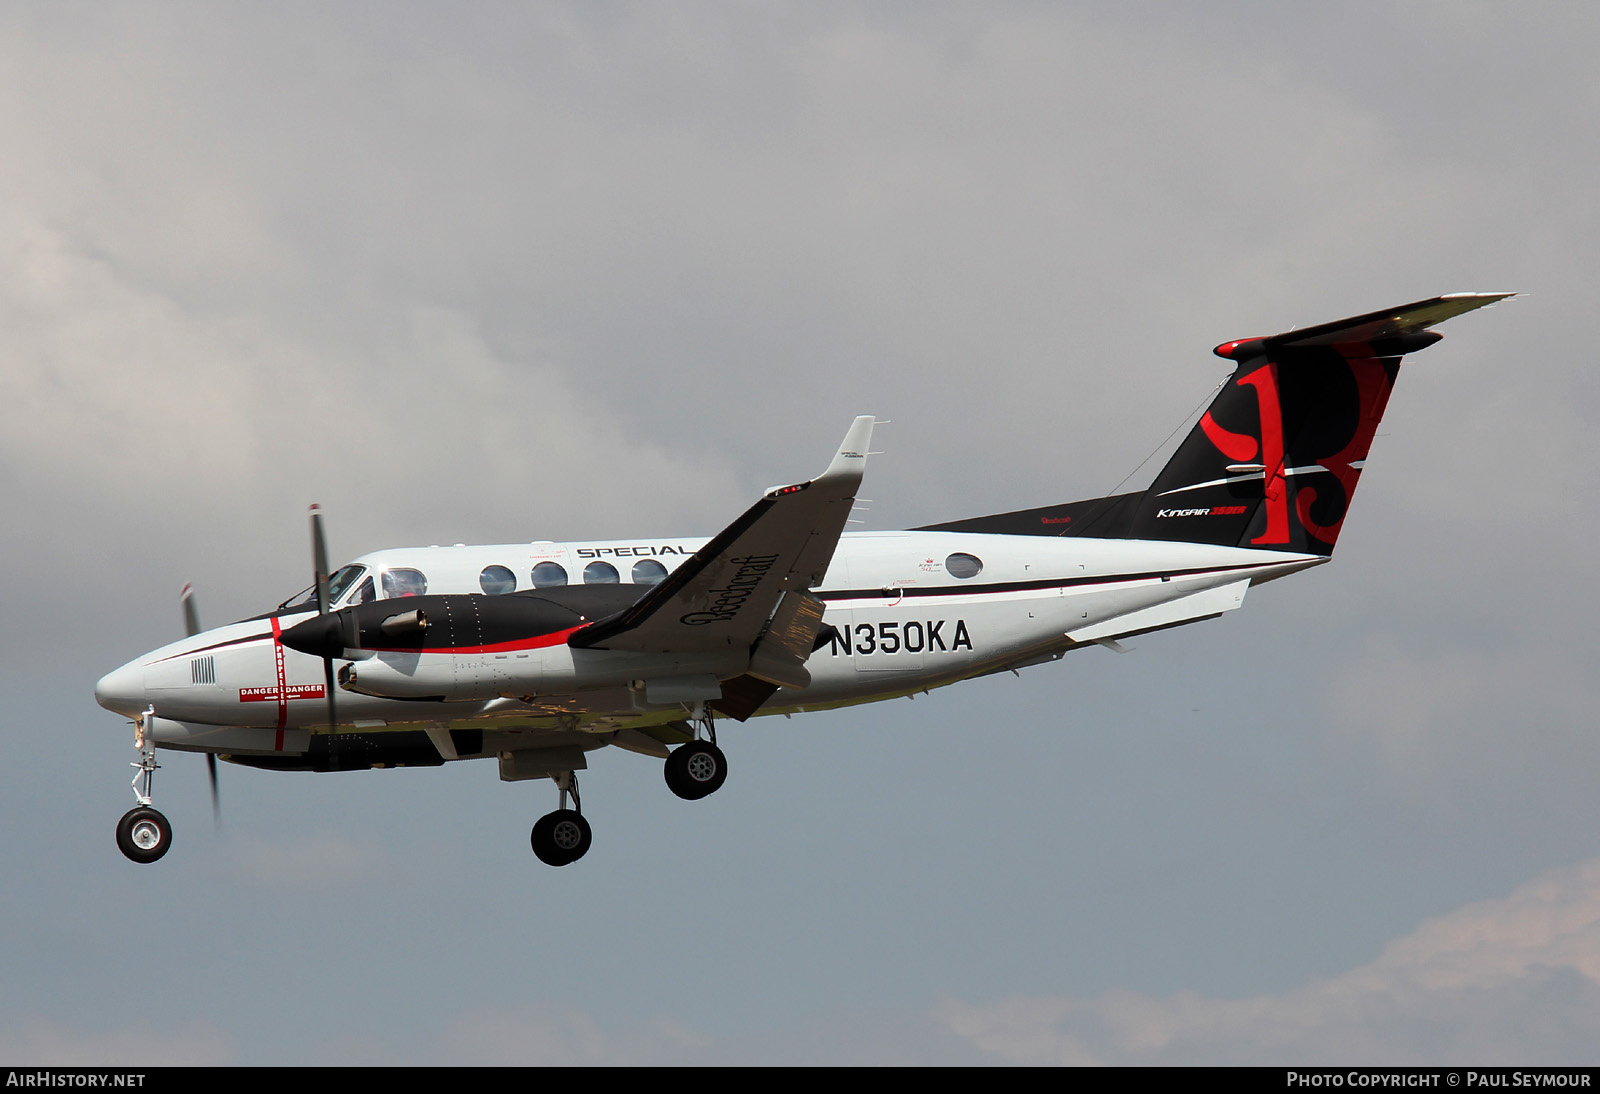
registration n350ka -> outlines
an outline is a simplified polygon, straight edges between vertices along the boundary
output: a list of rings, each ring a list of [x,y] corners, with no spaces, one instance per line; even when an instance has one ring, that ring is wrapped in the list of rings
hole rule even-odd
[[[264,769],[334,771],[492,759],[503,780],[553,779],[560,805],[532,826],[533,852],[557,867],[582,858],[592,842],[576,779],[594,752],[609,747],[661,760],[669,789],[686,800],[715,793],[728,773],[717,724],[897,698],[1001,671],[1055,661],[1071,650],[1216,616],[1239,607],[1252,587],[1329,561],[1403,357],[1440,340],[1430,327],[1511,294],[1463,292],[1272,336],[1224,342],[1213,352],[1235,364],[1233,373],[1147,490],[888,532],[844,532],[865,468],[875,418],[857,416],[827,468],[814,479],[769,490],[715,537],[390,549],[328,567],[320,514],[312,507],[314,585],[271,612],[205,631],[185,594],[186,637],[110,672],[95,687],[99,704],[134,721],[136,806],[117,825],[118,846],[134,862],[155,862],[171,847],[171,826],[150,800],[158,748],[206,753],[215,794],[217,759]]]

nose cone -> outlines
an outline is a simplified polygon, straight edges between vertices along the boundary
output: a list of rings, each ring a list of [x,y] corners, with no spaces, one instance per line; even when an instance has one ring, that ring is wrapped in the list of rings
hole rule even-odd
[[[131,718],[136,717],[147,708],[144,666],[138,662],[131,662],[100,678],[95,687],[95,699],[102,707]]]

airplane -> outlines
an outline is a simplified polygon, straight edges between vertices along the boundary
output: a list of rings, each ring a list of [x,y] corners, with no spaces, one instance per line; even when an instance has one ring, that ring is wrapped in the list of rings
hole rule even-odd
[[[533,826],[529,843],[542,862],[557,867],[580,860],[593,842],[576,781],[591,753],[608,746],[660,759],[671,792],[690,801],[715,793],[728,775],[716,723],[895,699],[982,676],[1057,661],[1069,651],[1219,616],[1240,607],[1252,587],[1329,562],[1403,356],[1441,340],[1431,326],[1515,294],[1455,293],[1276,335],[1225,342],[1212,351],[1236,367],[1147,490],[899,530],[845,532],[863,476],[875,417],[859,416],[818,478],[770,489],[718,535],[380,550],[329,570],[320,509],[311,507],[314,584],[271,612],[203,631],[187,586],[182,599],[187,637],[134,659],[97,681],[98,704],[134,721],[136,806],[119,820],[116,843],[130,861],[151,864],[169,851],[173,829],[150,798],[157,749],[205,753],[216,807],[216,759],[271,770],[338,771],[494,759],[502,781],[552,779],[560,804]]]

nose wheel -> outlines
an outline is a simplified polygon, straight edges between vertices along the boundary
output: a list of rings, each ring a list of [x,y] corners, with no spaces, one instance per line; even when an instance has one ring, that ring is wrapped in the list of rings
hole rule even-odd
[[[164,856],[170,847],[171,839],[171,825],[165,816],[157,810],[147,807],[136,807],[122,817],[117,827],[116,837],[119,848],[127,858],[137,863],[152,863]]]
[[[592,829],[582,815],[575,773],[568,771],[558,775],[555,780],[560,791],[560,808],[540,818],[531,831],[530,841],[533,852],[546,865],[563,866],[578,860],[589,850],[592,840]],[[572,808],[566,808],[569,794],[572,800]]]

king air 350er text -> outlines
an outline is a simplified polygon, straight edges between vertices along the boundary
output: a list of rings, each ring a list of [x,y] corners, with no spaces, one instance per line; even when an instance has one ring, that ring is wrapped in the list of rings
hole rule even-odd
[[[609,746],[662,760],[668,788],[689,800],[716,792],[728,772],[717,723],[883,700],[1059,658],[1069,650],[1215,616],[1240,606],[1250,587],[1329,560],[1403,357],[1440,339],[1427,328],[1511,294],[1453,294],[1274,336],[1223,343],[1214,351],[1237,367],[1148,490],[891,532],[843,533],[865,468],[874,418],[857,417],[825,472],[812,480],[771,490],[715,537],[382,550],[329,570],[319,513],[313,508],[314,585],[269,613],[204,632],[185,591],[186,638],[133,660],[97,682],[97,701],[134,721],[136,807],[120,820],[117,843],[130,860],[152,863],[169,850],[172,829],[149,798],[158,747],[206,753],[215,794],[217,758],[264,769],[332,771],[493,759],[503,780],[553,779],[561,806],[532,827],[532,849],[546,864],[565,865],[583,856],[592,842],[576,781],[592,753]]]

